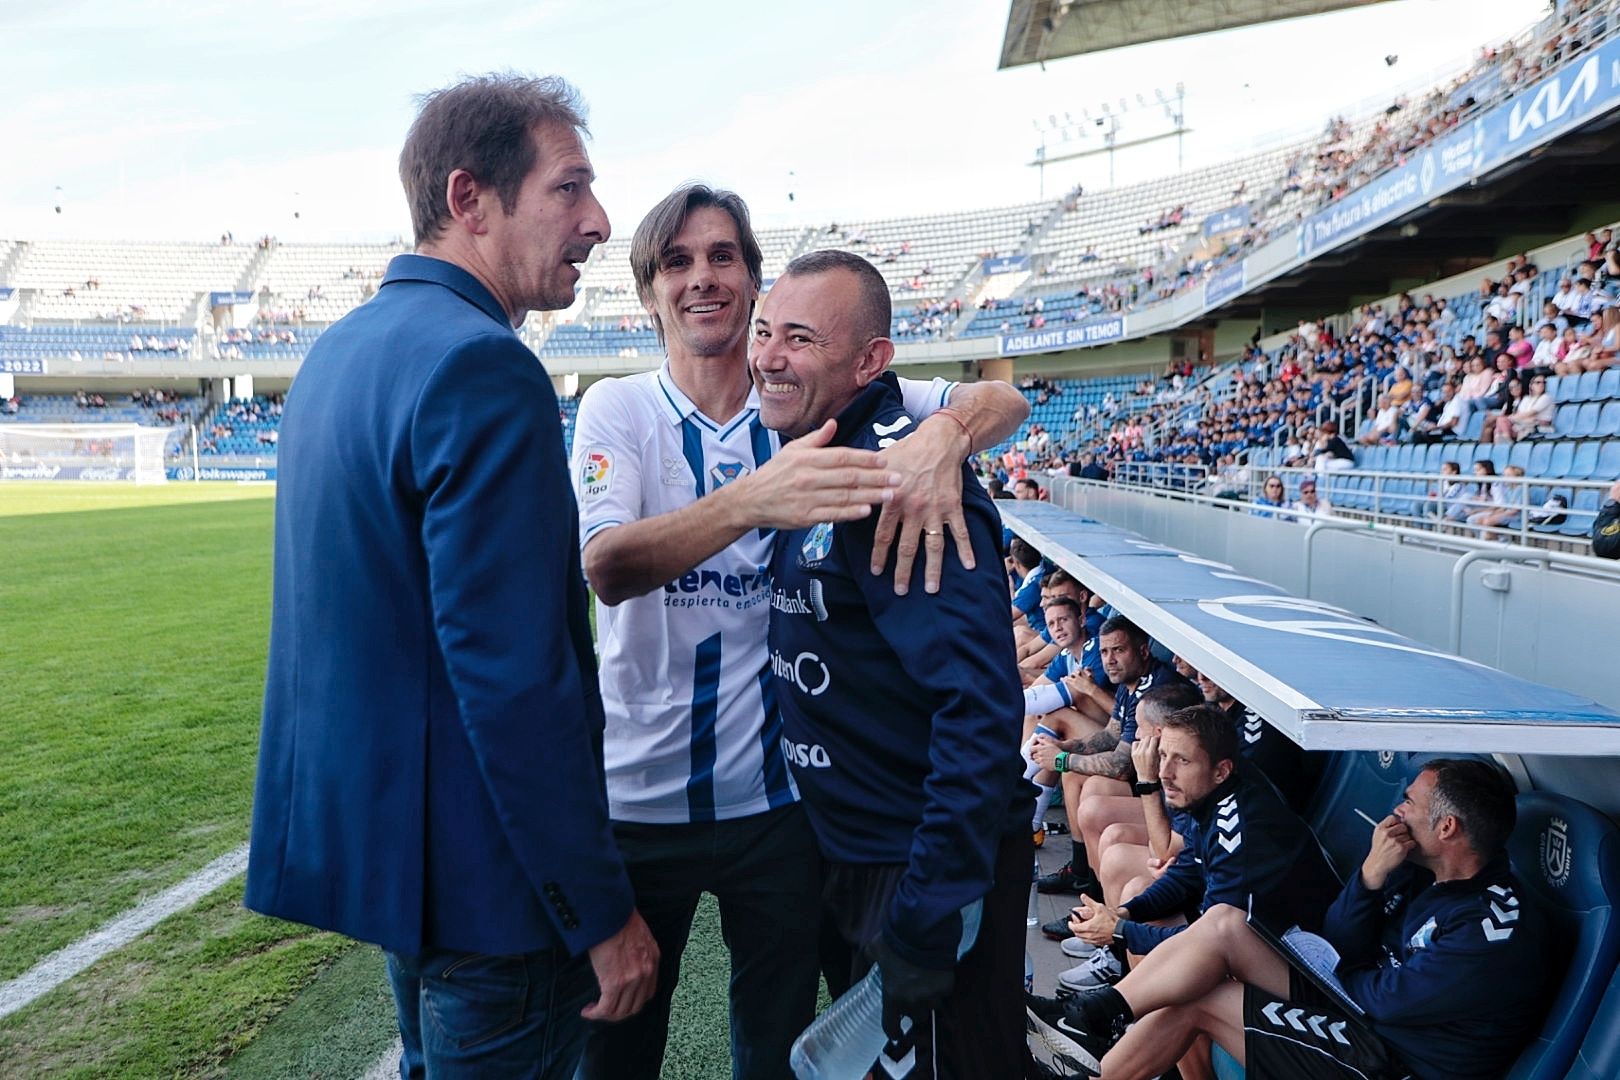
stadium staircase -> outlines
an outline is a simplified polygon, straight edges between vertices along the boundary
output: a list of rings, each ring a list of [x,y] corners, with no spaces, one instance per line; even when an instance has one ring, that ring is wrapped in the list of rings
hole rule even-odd
[[[256,250],[234,283],[234,288],[239,291],[257,293],[275,249],[275,242]]]
[[[8,283],[11,279],[16,268],[24,256],[28,247],[28,241],[18,241],[10,246],[0,258],[0,284]]]

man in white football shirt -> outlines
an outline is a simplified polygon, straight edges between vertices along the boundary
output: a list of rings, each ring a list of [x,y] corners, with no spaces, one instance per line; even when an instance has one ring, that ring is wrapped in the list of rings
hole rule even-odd
[[[760,251],[740,197],[694,184],[677,190],[650,211],[636,232],[630,254],[639,292],[668,353],[660,370],[596,383],[583,396],[574,434],[574,470],[586,576],[597,593],[609,814],[642,911],[662,953],[658,993],[635,1020],[594,1031],[582,1071],[585,1080],[655,1080],[660,1072],[679,961],[701,893],[716,895],[732,962],[731,1007],[734,1075],[739,1078],[788,1078],[787,1048],[813,1016],[817,980],[818,856],[789,773],[766,644],[771,588],[766,574],[773,530],[857,519],[882,504],[873,572],[884,573],[895,539],[894,588],[909,589],[919,538],[925,555],[924,588],[937,590],[948,531],[965,563],[972,558],[961,513],[960,478],[963,458],[1010,435],[1028,414],[1022,394],[1006,384],[905,383],[907,411],[924,422],[910,438],[876,453],[829,447],[832,424],[783,446],[761,423],[747,362],[748,327],[762,282]],[[798,657],[796,674],[811,690],[823,676],[814,657]],[[816,596],[783,598],[815,612]]]

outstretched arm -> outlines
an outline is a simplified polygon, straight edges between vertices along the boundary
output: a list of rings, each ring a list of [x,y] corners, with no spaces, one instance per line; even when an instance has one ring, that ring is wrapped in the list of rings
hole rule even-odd
[[[1029,405],[1021,392],[1004,382],[989,381],[955,386],[946,406],[925,417],[915,432],[884,451],[889,467],[902,476],[901,484],[879,517],[872,552],[872,574],[882,574],[894,550],[894,592],[903,596],[909,588],[920,538],[925,555],[924,584],[926,592],[938,593],[945,552],[945,532],[949,530],[964,568],[973,569],[973,554],[961,508],[961,463],[971,454],[993,446],[1016,432],[1029,414]]]
[[[898,475],[886,468],[885,456],[867,451],[827,446],[837,425],[829,420],[823,427],[792,442],[756,472],[743,476],[678,510],[651,517],[615,523],[589,537],[584,548],[584,572],[601,601],[611,606],[659,588],[730,545],[752,528],[772,529],[804,527],[825,521],[845,522],[869,516],[871,505],[889,499]]]

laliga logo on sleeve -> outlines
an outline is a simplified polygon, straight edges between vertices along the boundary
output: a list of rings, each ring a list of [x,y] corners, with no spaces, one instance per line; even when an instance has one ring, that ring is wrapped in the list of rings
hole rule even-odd
[[[613,462],[611,453],[607,449],[599,447],[589,447],[581,459],[580,474],[581,499],[594,499],[606,493]]]
[[[1553,817],[1541,834],[1539,843],[1543,873],[1549,885],[1558,888],[1566,884],[1570,876],[1572,868],[1572,852],[1568,836],[1568,823],[1561,818]]]
[[[1387,770],[1393,765],[1395,758],[1394,752],[1389,750],[1382,750],[1378,752],[1378,764],[1381,769]]]
[[[823,522],[813,527],[806,536],[801,548],[800,565],[806,567],[816,566],[830,554],[832,548],[833,524],[829,522]]]

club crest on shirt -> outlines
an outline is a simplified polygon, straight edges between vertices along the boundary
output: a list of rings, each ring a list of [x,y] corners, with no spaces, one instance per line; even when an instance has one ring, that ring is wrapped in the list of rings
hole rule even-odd
[[[590,500],[599,497],[607,492],[613,465],[612,453],[603,447],[588,447],[582,457],[580,469],[580,496],[582,500]]]
[[[719,462],[710,469],[710,475],[712,482],[712,490],[716,490],[746,474],[751,470],[741,462]]]
[[[804,567],[812,567],[817,565],[829,555],[832,549],[833,531],[833,523],[823,522],[813,527],[807,534],[801,548],[800,565]]]

